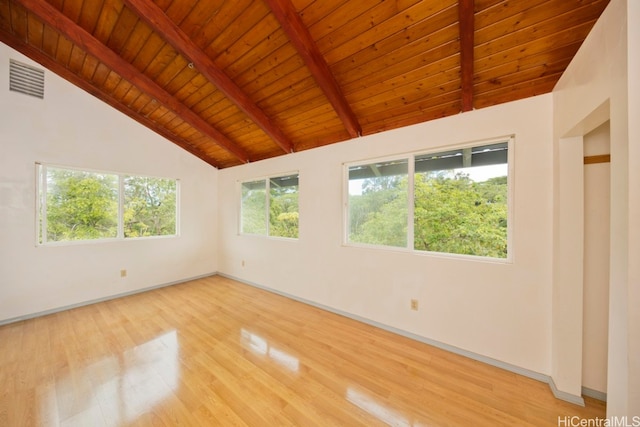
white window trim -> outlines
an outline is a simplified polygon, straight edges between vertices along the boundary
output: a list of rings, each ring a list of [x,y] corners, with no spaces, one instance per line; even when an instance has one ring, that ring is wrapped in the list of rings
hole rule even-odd
[[[35,231],[35,242],[36,246],[67,246],[91,244],[97,244],[124,241],[133,241],[159,239],[167,239],[180,237],[181,187],[181,181],[177,178],[132,173],[108,171],[90,168],[86,168],[42,162],[35,162],[36,187],[35,196],[36,200]],[[112,238],[107,238],[64,241],[57,241],[51,242],[46,240],[47,224],[46,218],[47,212],[47,204],[42,200],[46,195],[47,188],[46,171],[47,168],[53,168],[71,170],[83,172],[114,175],[118,177],[119,196],[118,215],[118,225],[117,236]],[[172,180],[176,181],[176,209],[175,216],[176,220],[175,229],[175,233],[171,235],[156,236],[124,237],[124,177],[139,177]],[[41,236],[43,241],[39,241]]]
[[[510,264],[514,262],[514,253],[513,236],[515,213],[515,177],[514,173],[515,147],[515,134],[499,137],[452,145],[445,145],[434,147],[424,151],[416,151],[343,163],[343,230],[342,234],[343,246],[364,249],[370,249],[409,253],[420,256],[451,258],[503,264]],[[502,258],[474,255],[415,250],[414,245],[414,231],[415,187],[414,183],[415,175],[415,158],[420,156],[454,150],[494,144],[507,142],[507,196],[507,258]],[[408,204],[407,243],[406,247],[399,247],[353,242],[349,241],[350,214],[349,199],[349,167],[368,165],[374,163],[395,161],[408,159]]]
[[[271,174],[248,179],[236,180],[236,200],[238,200],[237,233],[240,236],[246,236],[271,239],[294,241],[299,241],[300,229],[298,222],[298,238],[275,236],[270,235],[270,223],[269,219],[270,209],[270,193],[271,179],[274,178],[285,177],[294,175],[298,175],[298,210],[300,210],[300,172],[297,170],[288,172]],[[242,195],[242,186],[244,183],[255,182],[259,181],[265,181],[265,212],[266,234],[260,234],[243,232],[243,218]]]

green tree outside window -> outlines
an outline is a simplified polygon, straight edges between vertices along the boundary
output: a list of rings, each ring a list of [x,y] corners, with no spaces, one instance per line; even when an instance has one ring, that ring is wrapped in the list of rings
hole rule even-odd
[[[96,239],[117,237],[118,223],[118,179],[117,175],[95,173],[66,169],[48,168],[46,178],[47,189],[46,200],[46,240],[53,242]]]
[[[508,205],[507,142],[400,159],[349,167],[348,241],[352,243],[408,248],[411,241],[413,250],[501,258],[507,258]],[[409,188],[413,190],[413,212],[408,211]],[[407,164],[413,158],[415,174],[410,176]],[[409,222],[413,222],[413,227],[409,229]]]
[[[136,176],[129,176],[39,165],[39,210],[40,243],[122,238],[177,235],[177,180],[171,179]],[[123,192],[122,209],[120,193],[121,186]]]
[[[241,187],[241,232],[245,234],[266,235],[275,237],[298,238],[299,222],[298,193],[298,174],[293,174],[265,179],[242,182]]]

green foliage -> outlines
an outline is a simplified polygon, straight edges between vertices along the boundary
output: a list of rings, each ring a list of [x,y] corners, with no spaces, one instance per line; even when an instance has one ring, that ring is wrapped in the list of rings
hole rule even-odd
[[[279,237],[298,238],[298,223],[299,219],[298,206],[298,186],[278,187],[270,186],[270,197],[269,204],[270,208],[269,221],[269,235]]]
[[[264,180],[253,182],[243,183],[242,188],[242,205],[241,209],[242,215],[242,220],[241,225],[243,233],[252,234],[266,235],[267,231],[266,224],[266,184]]]
[[[507,192],[506,177],[492,179],[485,182],[475,183],[464,174],[416,174],[415,183],[414,248],[418,250],[505,258],[507,254],[507,207],[506,200]]]
[[[46,168],[47,191],[46,196],[46,240],[51,242],[113,238],[118,237],[119,181],[119,175],[98,173],[66,169]],[[176,180],[131,176],[124,178],[124,190],[123,225],[125,237],[134,237],[172,235],[176,233]]]
[[[408,213],[407,196],[407,178],[399,176],[390,176],[388,177],[379,177],[365,180],[362,187],[362,195],[351,195],[349,199],[350,212],[350,225],[349,240],[353,242],[402,247],[407,247],[407,217]]]
[[[415,198],[414,207],[414,248],[417,250],[505,258],[507,254],[507,177],[498,177],[476,183],[465,174],[454,174],[452,170],[416,174],[414,185]],[[407,247],[407,176],[401,177],[372,178],[365,181],[361,195],[351,195],[349,201],[350,205],[350,241],[370,244]]]
[[[67,241],[106,238],[113,238],[117,236],[118,218],[118,179],[117,175],[102,174],[71,170],[48,168],[47,173],[47,197],[46,202],[47,241]]]
[[[298,238],[298,223],[299,219],[298,208],[298,185],[279,186],[272,180],[269,187],[269,199],[268,232],[269,236],[294,238]],[[242,183],[242,232],[249,234],[267,235],[267,220],[266,209],[267,203],[266,180]]]
[[[124,179],[124,210],[123,215],[124,237],[164,236],[176,234],[176,180],[168,179],[134,176],[129,176]]]

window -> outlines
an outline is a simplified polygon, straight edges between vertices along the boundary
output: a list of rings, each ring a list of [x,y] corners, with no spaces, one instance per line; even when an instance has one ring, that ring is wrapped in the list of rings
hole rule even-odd
[[[242,232],[248,234],[252,234],[267,235],[267,222],[266,217],[267,201],[266,180],[242,182]]]
[[[408,158],[395,160],[355,166],[349,168],[349,241],[353,242],[378,245],[402,247],[407,247],[408,197]]]
[[[40,244],[75,241],[160,236],[173,236],[177,234],[177,204],[178,182],[174,179],[159,178],[90,171],[44,165],[38,165],[38,223]]]
[[[124,237],[134,237],[165,236],[176,235],[176,217],[177,210],[176,199],[177,181],[172,179],[137,176],[123,176],[124,192],[123,215]]]
[[[347,165],[348,179],[347,243],[397,247],[418,251],[468,255],[507,259],[508,225],[508,163],[509,141],[504,140],[493,143],[433,153],[406,156],[402,158],[363,164]]]
[[[240,224],[241,233],[277,237],[298,238],[298,187],[299,177],[297,173],[244,182],[241,183],[241,217]]]

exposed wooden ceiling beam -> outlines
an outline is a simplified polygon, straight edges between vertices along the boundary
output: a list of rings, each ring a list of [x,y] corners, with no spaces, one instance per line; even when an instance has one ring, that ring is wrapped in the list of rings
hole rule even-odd
[[[0,29],[0,41],[4,43],[50,70],[67,81],[99,99],[175,144],[189,152],[207,163],[217,168],[222,166],[216,162],[208,155],[196,147],[159,126],[147,117],[129,108],[127,108],[121,102],[95,87],[85,80],[81,78],[41,51],[28,44],[14,35]]]
[[[300,55],[342,121],[351,137],[356,137],[362,135],[362,130],[357,118],[343,95],[342,91],[329,67],[307,28],[302,21],[290,0],[265,0]]]
[[[473,110],[473,89],[474,67],[474,0],[459,0],[458,6],[459,12],[460,49],[461,55],[460,63],[461,69],[462,107],[462,112]]]
[[[237,145],[149,78],[119,56],[86,31],[77,25],[58,10],[45,1],[33,0],[16,0],[32,13],[37,15],[39,19],[59,32],[73,43],[105,64],[109,68],[172,111],[199,131],[213,139],[216,143],[234,155],[243,162],[249,162],[249,156],[242,148]]]
[[[154,31],[171,45],[194,65],[198,70],[202,74],[233,102],[283,149],[287,153],[293,152],[294,147],[292,142],[248,96],[242,89],[238,86],[220,69],[216,66],[212,59],[205,54],[165,13],[152,2],[147,0],[123,0],[125,5],[137,13],[139,17],[149,24]]]

